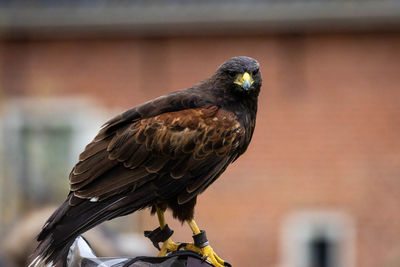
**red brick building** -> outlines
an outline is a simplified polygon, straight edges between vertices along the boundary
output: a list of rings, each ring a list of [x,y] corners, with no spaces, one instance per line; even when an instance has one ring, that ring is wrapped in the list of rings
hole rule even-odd
[[[196,213],[198,224],[206,229],[211,243],[219,254],[236,266],[325,267],[353,267],[400,266],[400,29],[400,15],[395,2],[387,1],[353,2],[354,7],[339,2],[310,9],[310,2],[300,6],[293,3],[279,4],[268,1],[254,8],[254,20],[239,16],[246,6],[235,9],[229,4],[220,7],[192,3],[182,7],[186,15],[179,16],[179,12],[168,7],[163,12],[177,16],[157,20],[157,6],[128,6],[89,9],[57,8],[50,12],[42,11],[39,21],[36,7],[28,7],[29,15],[19,20],[21,8],[11,7],[6,14],[16,14],[15,20],[1,24],[0,59],[0,97],[2,130],[1,177],[1,196],[0,221],[3,229],[7,229],[22,214],[35,206],[56,199],[60,201],[65,197],[68,172],[79,152],[106,119],[119,112],[147,100],[174,90],[186,88],[212,74],[219,65],[229,57],[240,55],[252,56],[260,62],[263,80],[256,131],[248,151],[224,173],[218,181],[199,197]],[[156,219],[146,211],[126,219],[134,225],[129,229],[139,232],[156,226]],[[190,241],[190,230],[170,220],[177,241]],[[236,14],[236,21],[224,17],[224,7]],[[212,9],[207,20],[193,11]],[[88,20],[82,20],[79,10],[84,10]],[[130,18],[129,12],[136,14],[140,18]],[[63,11],[73,15],[68,20]],[[95,16],[100,14],[106,17],[102,20]],[[152,21],[145,14],[153,14]],[[50,183],[50,189],[41,186]]]

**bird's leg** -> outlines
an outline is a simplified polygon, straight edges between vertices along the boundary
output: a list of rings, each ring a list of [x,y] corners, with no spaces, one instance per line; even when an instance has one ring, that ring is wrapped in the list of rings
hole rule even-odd
[[[198,227],[196,223],[193,219],[187,221],[193,233],[194,244],[186,244],[185,249],[191,250],[196,252],[204,256],[205,259],[210,262],[213,266],[218,267],[220,267],[225,266],[225,262],[214,252],[212,248],[209,244],[207,239],[205,235],[205,231],[201,231]]]
[[[173,240],[169,237],[168,239],[164,241],[162,246],[158,255],[158,257],[162,257],[166,255],[169,252],[178,250],[179,246],[180,245],[172,241]],[[161,231],[162,230],[167,226],[163,211],[157,207],[156,206],[156,211],[160,226]]]

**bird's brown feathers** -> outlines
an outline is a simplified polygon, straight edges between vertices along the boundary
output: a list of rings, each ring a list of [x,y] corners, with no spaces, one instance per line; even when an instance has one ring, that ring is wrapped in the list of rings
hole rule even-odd
[[[70,175],[70,185],[75,197],[82,198],[96,198],[100,200],[106,196],[109,197],[125,188],[130,187],[137,190],[141,185],[152,182],[159,191],[160,197],[163,198],[163,184],[168,184],[168,180],[159,182],[159,179],[169,180],[184,179],[186,183],[185,190],[179,194],[178,199],[180,203],[186,202],[203,190],[221,173],[221,165],[226,165],[227,161],[233,156],[244,135],[244,131],[234,114],[214,106],[204,108],[190,109],[160,114],[153,117],[134,121],[112,132],[107,132],[107,126],[100,134],[106,136],[105,138],[96,137],[86,148],[80,156],[80,160],[73,169]],[[193,174],[207,168],[207,175],[199,176]],[[208,166],[202,166],[206,161]]]

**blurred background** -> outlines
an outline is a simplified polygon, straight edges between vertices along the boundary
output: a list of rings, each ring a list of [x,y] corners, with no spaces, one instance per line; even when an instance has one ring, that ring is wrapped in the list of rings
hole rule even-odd
[[[260,0],[186,1],[176,0],[144,1],[40,0],[36,1],[0,1],[0,266],[21,266],[34,246],[33,240],[43,223],[68,192],[68,175],[79,154],[107,119],[142,102],[175,90],[187,88],[212,74],[221,63],[233,56],[244,55],[253,57],[260,62],[263,80],[256,131],[248,151],[226,171],[218,181],[199,197],[195,216],[201,228],[206,229],[210,242],[220,256],[236,266],[307,267],[400,267],[400,0]],[[100,256],[155,255],[156,251],[142,235],[143,231],[157,228],[157,219],[146,210],[97,227],[87,235],[89,240]],[[174,240],[191,242],[191,233],[186,225],[182,226],[168,217],[169,224],[175,231]]]

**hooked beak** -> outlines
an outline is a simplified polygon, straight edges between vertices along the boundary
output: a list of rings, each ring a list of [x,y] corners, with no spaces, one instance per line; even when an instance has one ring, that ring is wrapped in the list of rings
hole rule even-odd
[[[254,82],[254,81],[251,76],[248,72],[243,73],[245,74],[238,74],[234,83],[240,85],[243,89],[248,90],[249,90],[252,85]]]

